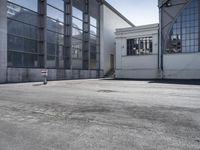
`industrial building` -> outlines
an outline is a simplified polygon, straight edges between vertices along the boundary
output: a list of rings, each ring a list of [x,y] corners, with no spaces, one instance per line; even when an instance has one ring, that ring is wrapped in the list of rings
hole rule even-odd
[[[200,79],[200,0],[158,0],[159,13],[160,19],[159,24],[153,24],[141,26],[135,26],[107,2],[103,0],[19,0],[0,0],[0,83],[13,82],[41,81],[43,78],[41,73],[44,69],[48,69],[48,80],[78,79],[102,77],[115,70],[115,78],[142,79]]]
[[[159,25],[150,25],[138,27],[119,29],[116,30],[116,78],[146,79],[200,79],[200,11],[200,0],[159,0],[158,2],[160,18]]]
[[[114,68],[115,46],[115,35],[114,33],[116,28],[133,27],[134,25],[108,3],[102,0],[21,0],[0,0],[0,83],[13,82],[42,81],[41,70],[48,69],[48,80],[76,79],[85,78],[96,78],[101,77]]]

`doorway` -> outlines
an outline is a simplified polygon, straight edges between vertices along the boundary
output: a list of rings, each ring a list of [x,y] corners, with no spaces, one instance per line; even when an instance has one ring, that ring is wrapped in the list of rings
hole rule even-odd
[[[114,55],[112,53],[110,56],[110,70],[113,70],[114,68]]]

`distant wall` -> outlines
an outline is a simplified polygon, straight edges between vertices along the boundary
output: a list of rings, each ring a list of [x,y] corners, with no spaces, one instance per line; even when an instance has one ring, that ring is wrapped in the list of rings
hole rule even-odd
[[[110,69],[111,64],[110,63],[110,56],[112,53],[115,57],[115,31],[117,28],[121,28],[130,27],[132,26],[128,23],[121,17],[112,10],[107,6],[106,5],[102,5],[101,8],[101,17],[100,21],[101,23],[100,28],[101,26],[101,31],[100,35],[101,41],[100,45],[101,51],[101,59],[100,57],[101,63],[101,69],[104,70],[105,75]]]

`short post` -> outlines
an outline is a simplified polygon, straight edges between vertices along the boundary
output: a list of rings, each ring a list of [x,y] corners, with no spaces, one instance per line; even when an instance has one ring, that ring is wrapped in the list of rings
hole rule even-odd
[[[48,71],[49,70],[45,69],[41,71],[41,73],[43,77],[43,84],[46,85],[47,83]]]

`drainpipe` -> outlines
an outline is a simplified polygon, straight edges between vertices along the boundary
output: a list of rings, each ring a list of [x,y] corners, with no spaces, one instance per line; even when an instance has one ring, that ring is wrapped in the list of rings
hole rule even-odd
[[[163,67],[163,51],[162,46],[163,48],[162,43],[162,7],[163,6],[159,7],[159,54],[158,55],[159,59],[158,57],[159,68],[160,78],[163,79],[163,70],[164,72]]]

